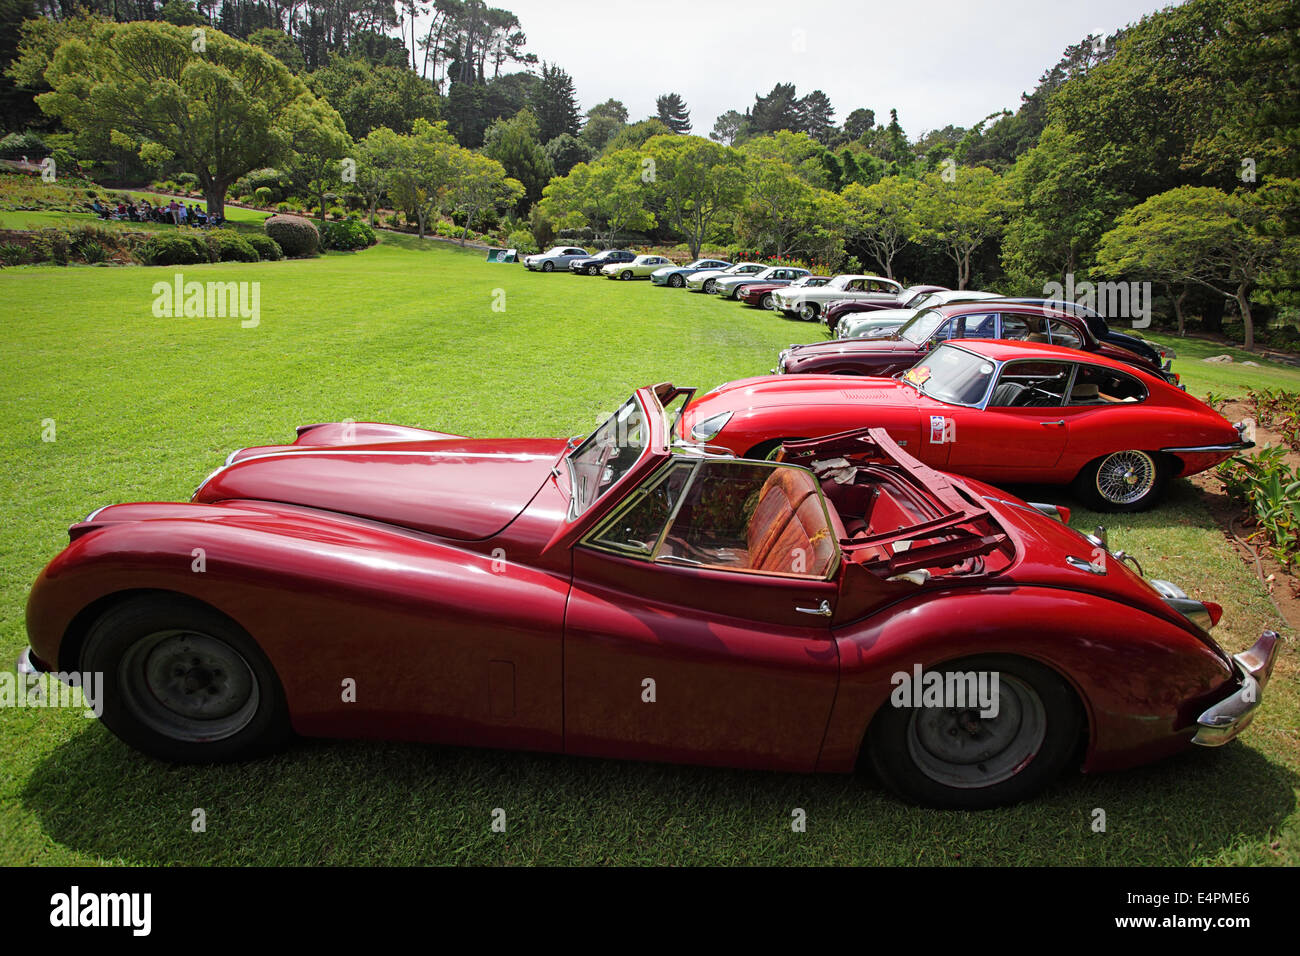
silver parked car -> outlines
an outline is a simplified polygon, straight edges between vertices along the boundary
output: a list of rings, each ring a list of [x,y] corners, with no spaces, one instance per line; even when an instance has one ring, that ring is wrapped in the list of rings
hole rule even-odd
[[[730,299],[737,299],[743,287],[749,284],[769,284],[777,286],[790,285],[794,280],[810,274],[810,270],[796,267],[773,266],[752,275],[722,276],[715,280],[714,290],[717,295]]]
[[[523,262],[526,268],[532,271],[551,272],[568,270],[569,263],[580,258],[586,258],[591,255],[585,248],[557,246],[545,252],[534,255],[524,257]]]

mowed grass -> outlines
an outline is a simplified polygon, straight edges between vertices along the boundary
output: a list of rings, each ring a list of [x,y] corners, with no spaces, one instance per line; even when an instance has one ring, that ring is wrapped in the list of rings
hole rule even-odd
[[[128,500],[184,500],[233,447],[291,440],[295,424],[343,419],[393,421],[471,435],[569,435],[588,431],[637,385],[669,380],[702,388],[769,370],[779,347],[820,337],[820,328],[686,292],[593,278],[534,274],[441,244],[390,235],[374,250],[307,261],[163,268],[25,267],[0,271],[4,351],[0,383],[0,655],[11,662],[25,644],[23,606],[33,577],[66,544],[66,526],[102,504]],[[1300,861],[1300,699],[1294,643],[1289,643],[1254,727],[1231,747],[1187,754],[1144,769],[1092,777],[1071,774],[1034,803],[978,814],[925,811],[898,803],[867,776],[801,776],[373,742],[304,741],[272,759],[218,768],[174,767],[139,755],[75,711],[0,709],[0,864],[526,864],[530,863],[833,864],[1294,864]],[[1139,555],[1149,576],[1171,579],[1226,606],[1217,637],[1234,652],[1281,622],[1257,580],[1233,553],[1190,485],[1183,481],[1158,511],[1126,519],[1075,511],[1075,526],[1109,525],[1112,544]],[[241,329],[238,319],[155,319],[152,286],[182,271],[187,279],[255,281],[260,284],[260,325]],[[1178,361],[1194,392],[1208,366]],[[490,829],[495,807],[507,810],[507,832]],[[807,812],[806,833],[790,828],[796,807]],[[206,811],[206,833],[190,829],[195,808]],[[1262,382],[1282,381],[1281,372],[1246,369]],[[1092,830],[1098,807],[1106,812],[1106,832]],[[41,440],[52,419],[56,441]]]

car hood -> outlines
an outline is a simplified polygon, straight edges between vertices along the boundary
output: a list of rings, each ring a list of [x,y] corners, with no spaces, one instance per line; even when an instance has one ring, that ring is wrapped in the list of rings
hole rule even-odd
[[[503,530],[530,503],[567,446],[563,439],[458,439],[305,448],[294,446],[262,450],[218,470],[196,491],[193,500],[200,503],[239,500],[279,502],[346,514],[465,541],[489,538]]]
[[[808,406],[822,404],[841,406],[847,401],[880,406],[918,407],[918,399],[929,402],[913,388],[892,378],[836,375],[769,375],[730,382],[691,402],[683,414],[683,426],[726,410],[769,408],[784,406]]]
[[[788,351],[788,356],[793,359],[804,359],[834,355],[850,355],[868,353],[887,353],[897,351],[915,352],[919,350],[917,346],[904,340],[886,339],[838,339],[829,341],[792,346]]]

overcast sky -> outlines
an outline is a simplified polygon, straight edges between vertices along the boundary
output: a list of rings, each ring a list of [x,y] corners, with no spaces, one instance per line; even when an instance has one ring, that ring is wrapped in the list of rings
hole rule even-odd
[[[610,97],[623,101],[633,121],[653,114],[656,95],[672,91],[685,97],[696,134],[707,135],[720,112],[751,107],[756,92],[766,93],[778,82],[794,82],[800,95],[819,88],[832,99],[838,124],[856,107],[873,108],[880,123],[894,106],[909,137],[950,124],[968,127],[996,110],[1018,108],[1021,93],[1032,90],[1041,74],[1058,60],[1065,47],[1095,32],[1108,33],[1166,5],[1154,0],[899,0],[889,3],[810,0],[488,0],[517,14],[528,39],[528,50],[563,67],[573,77],[583,110]]]

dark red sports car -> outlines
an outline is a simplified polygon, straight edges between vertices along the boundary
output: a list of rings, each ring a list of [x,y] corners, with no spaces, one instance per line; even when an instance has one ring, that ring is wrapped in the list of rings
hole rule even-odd
[[[666,385],[640,391],[586,440],[479,440],[391,425],[335,424],[303,427],[295,444],[243,449],[203,482],[190,502],[122,504],[102,508],[70,528],[70,545],[41,573],[30,594],[22,669],[102,674],[102,722],[131,745],[163,759],[212,762],[266,752],[292,735],[373,737],[796,771],[850,772],[865,758],[891,788],[910,799],[944,806],[983,807],[1024,798],[1071,766],[1093,771],[1127,767],[1190,747],[1223,745],[1251,720],[1277,651],[1276,635],[1266,632],[1251,650],[1232,659],[1208,635],[1222,611],[1161,582],[1148,583],[1095,539],[996,489],[932,471],[877,430],[789,447],[789,462],[745,461],[672,441],[666,406],[690,392]]]

